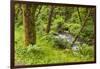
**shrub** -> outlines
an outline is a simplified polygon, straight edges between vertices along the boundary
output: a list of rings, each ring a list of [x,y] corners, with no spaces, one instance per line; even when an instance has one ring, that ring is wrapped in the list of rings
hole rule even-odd
[[[69,28],[69,30],[72,34],[76,35],[80,30],[81,26],[80,24],[76,24],[73,23],[69,24],[65,24],[65,27],[68,28]]]
[[[91,46],[86,45],[88,44],[82,44],[84,45],[80,46],[79,51],[80,54],[84,56],[91,57],[95,56],[94,55],[94,49],[93,48],[95,47]]]
[[[69,48],[70,44],[70,42],[69,44],[66,38],[63,38],[58,36],[54,39],[55,43],[55,47],[56,45],[57,47],[62,49]]]

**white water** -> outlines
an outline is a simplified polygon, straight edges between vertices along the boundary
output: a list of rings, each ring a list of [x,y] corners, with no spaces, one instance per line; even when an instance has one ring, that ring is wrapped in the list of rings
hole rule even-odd
[[[72,44],[72,42],[74,38],[71,34],[59,34],[55,37],[57,38],[66,39],[67,41],[68,42]],[[73,50],[75,51],[79,49],[77,45],[78,44],[73,44],[72,49]]]

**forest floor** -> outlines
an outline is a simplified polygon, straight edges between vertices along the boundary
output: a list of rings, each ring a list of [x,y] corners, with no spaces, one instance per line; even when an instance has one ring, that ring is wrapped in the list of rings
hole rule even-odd
[[[93,56],[94,48],[93,50],[94,46],[88,46],[87,48],[80,51],[73,51],[69,49],[62,49],[56,48],[54,47],[52,42],[51,40],[47,40],[43,38],[40,38],[42,37],[37,35],[37,41],[36,45],[30,45],[26,47],[25,48],[24,43],[23,36],[25,36],[20,34],[23,34],[23,30],[22,27],[20,27],[16,29],[15,32],[15,64],[18,65],[28,65],[33,64],[31,65],[36,64],[49,64],[64,63],[79,62],[80,62],[94,61],[94,54]]]

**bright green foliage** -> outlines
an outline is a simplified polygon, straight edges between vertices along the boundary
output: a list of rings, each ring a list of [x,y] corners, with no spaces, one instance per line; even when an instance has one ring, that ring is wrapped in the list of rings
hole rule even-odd
[[[86,25],[83,30],[80,34],[76,42],[76,43],[79,48],[79,49],[75,51],[71,49],[71,42],[69,43],[66,38],[62,39],[63,38],[54,38],[59,35],[57,27],[59,24],[63,24],[62,25],[64,32],[68,32],[66,33],[69,34],[73,36],[73,40],[78,33],[82,27],[82,23],[84,22],[80,22],[80,21],[76,7],[71,7],[63,6],[65,7],[55,6],[55,7],[51,23],[51,28],[49,33],[47,35],[45,31],[48,23],[48,15],[50,10],[50,6],[46,5],[39,5],[38,7],[42,6],[41,10],[38,9],[40,8],[37,8],[35,16],[39,15],[38,16],[39,17],[35,17],[36,33],[36,44],[32,45],[30,44],[29,46],[25,47],[24,46],[24,34],[23,21],[22,14],[20,12],[22,12],[20,7],[19,9],[17,4],[15,6],[15,40],[15,63],[16,65],[20,65],[25,64],[25,65],[30,64],[47,64],[62,63],[79,62],[94,61],[94,45],[92,41],[95,39],[94,36],[94,26],[93,17],[89,15]],[[87,14],[86,8],[80,7],[79,8],[79,9],[82,21],[84,21],[85,17]],[[38,13],[40,10],[40,13],[38,15]],[[19,10],[19,13],[17,13],[18,11]],[[55,34],[57,35],[54,35]]]

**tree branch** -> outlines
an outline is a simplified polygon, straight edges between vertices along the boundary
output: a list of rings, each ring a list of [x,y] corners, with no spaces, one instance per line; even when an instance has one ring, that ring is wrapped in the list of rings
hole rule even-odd
[[[73,46],[73,45],[76,41],[78,37],[84,28],[86,24],[88,18],[91,12],[91,8],[90,11],[88,9],[88,13],[85,17],[82,27],[79,32],[76,36],[74,40],[73,41],[71,46]]]

